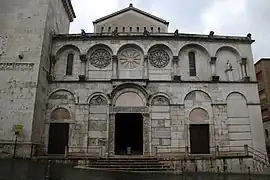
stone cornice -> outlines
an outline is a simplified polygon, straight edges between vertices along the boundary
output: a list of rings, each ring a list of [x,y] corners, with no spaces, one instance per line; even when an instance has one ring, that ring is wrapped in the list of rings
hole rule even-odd
[[[76,16],[72,5],[71,0],[62,0],[63,5],[65,9],[65,10],[67,13],[69,17],[70,22],[73,22],[73,19],[77,17]]]
[[[53,36],[53,40],[70,40],[70,41],[74,40],[78,41],[79,40],[85,40],[83,41],[92,40],[130,40],[134,39],[139,40],[147,39],[147,40],[151,39],[156,40],[181,40],[198,41],[219,42],[239,42],[247,44],[251,44],[256,41],[254,40],[250,40],[249,38],[241,36],[222,36],[216,35],[210,38],[209,37],[208,35],[196,34],[189,34],[179,33],[176,37],[174,33],[152,33],[151,32],[149,36],[144,36],[143,33],[119,33],[119,35],[118,36],[114,36],[110,33],[87,33],[85,36],[81,36],[81,34],[61,34],[55,35]]]
[[[212,81],[184,81],[166,80],[150,80],[134,79],[130,79],[129,82],[138,82],[145,81],[148,83],[177,83],[182,84],[186,83],[191,84],[204,84],[202,83],[209,84],[257,84],[257,81],[251,81],[247,82],[243,81],[220,81],[216,82]],[[90,79],[86,80],[83,83],[111,83],[116,80],[88,80]],[[51,82],[54,83],[82,83],[82,82],[78,80],[55,80]],[[118,81],[128,82],[127,81],[127,79],[118,79]]]

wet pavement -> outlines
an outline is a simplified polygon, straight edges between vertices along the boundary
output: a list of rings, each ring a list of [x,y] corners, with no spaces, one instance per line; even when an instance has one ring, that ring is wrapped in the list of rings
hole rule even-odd
[[[68,165],[54,165],[54,164],[50,166],[46,163],[40,163],[23,160],[0,160],[0,180],[250,180],[270,180],[270,176],[262,175],[253,175],[249,176],[248,174],[240,175],[223,175],[207,173],[186,173],[183,175],[177,175],[157,173],[129,173],[117,172],[97,171],[83,170],[79,169],[75,169]]]

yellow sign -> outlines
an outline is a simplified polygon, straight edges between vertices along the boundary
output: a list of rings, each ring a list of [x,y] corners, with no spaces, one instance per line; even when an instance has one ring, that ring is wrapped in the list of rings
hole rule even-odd
[[[17,133],[23,132],[23,130],[24,126],[22,125],[14,125],[14,132]]]

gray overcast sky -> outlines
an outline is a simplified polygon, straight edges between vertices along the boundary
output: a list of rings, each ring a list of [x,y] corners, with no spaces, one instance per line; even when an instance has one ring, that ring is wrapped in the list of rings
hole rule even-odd
[[[252,37],[257,41],[253,45],[254,62],[255,62],[262,57],[270,57],[270,0],[131,0],[72,0],[72,1],[77,17],[71,26],[71,33],[79,33],[80,29],[84,29],[88,32],[93,32],[93,28],[92,21],[126,7],[132,2],[134,6],[166,20],[170,22],[169,31],[174,32],[175,29],[179,29],[180,32],[187,33],[204,33],[208,34],[210,30],[215,31],[215,34],[226,35],[236,35],[245,36],[248,32],[252,33]]]

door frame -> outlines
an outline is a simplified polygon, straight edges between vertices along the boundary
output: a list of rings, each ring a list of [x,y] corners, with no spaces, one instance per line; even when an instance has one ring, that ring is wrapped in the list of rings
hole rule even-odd
[[[150,123],[149,108],[147,107],[119,107],[115,108],[111,108],[112,111],[110,112],[109,117],[108,137],[108,142],[107,146],[108,152],[107,156],[115,156],[115,126],[116,114],[119,113],[138,113],[142,114],[143,118],[143,155],[146,156],[150,155],[151,149],[150,151],[151,146],[150,137],[151,130]]]
[[[191,136],[191,126],[208,126],[208,148],[209,146],[208,151],[209,152],[205,154],[211,154],[211,128],[210,124],[206,123],[200,124],[192,123],[194,124],[189,124],[188,128],[188,132],[189,136],[188,135],[189,139],[188,137],[189,151],[189,153],[192,154],[191,139],[192,141]]]

